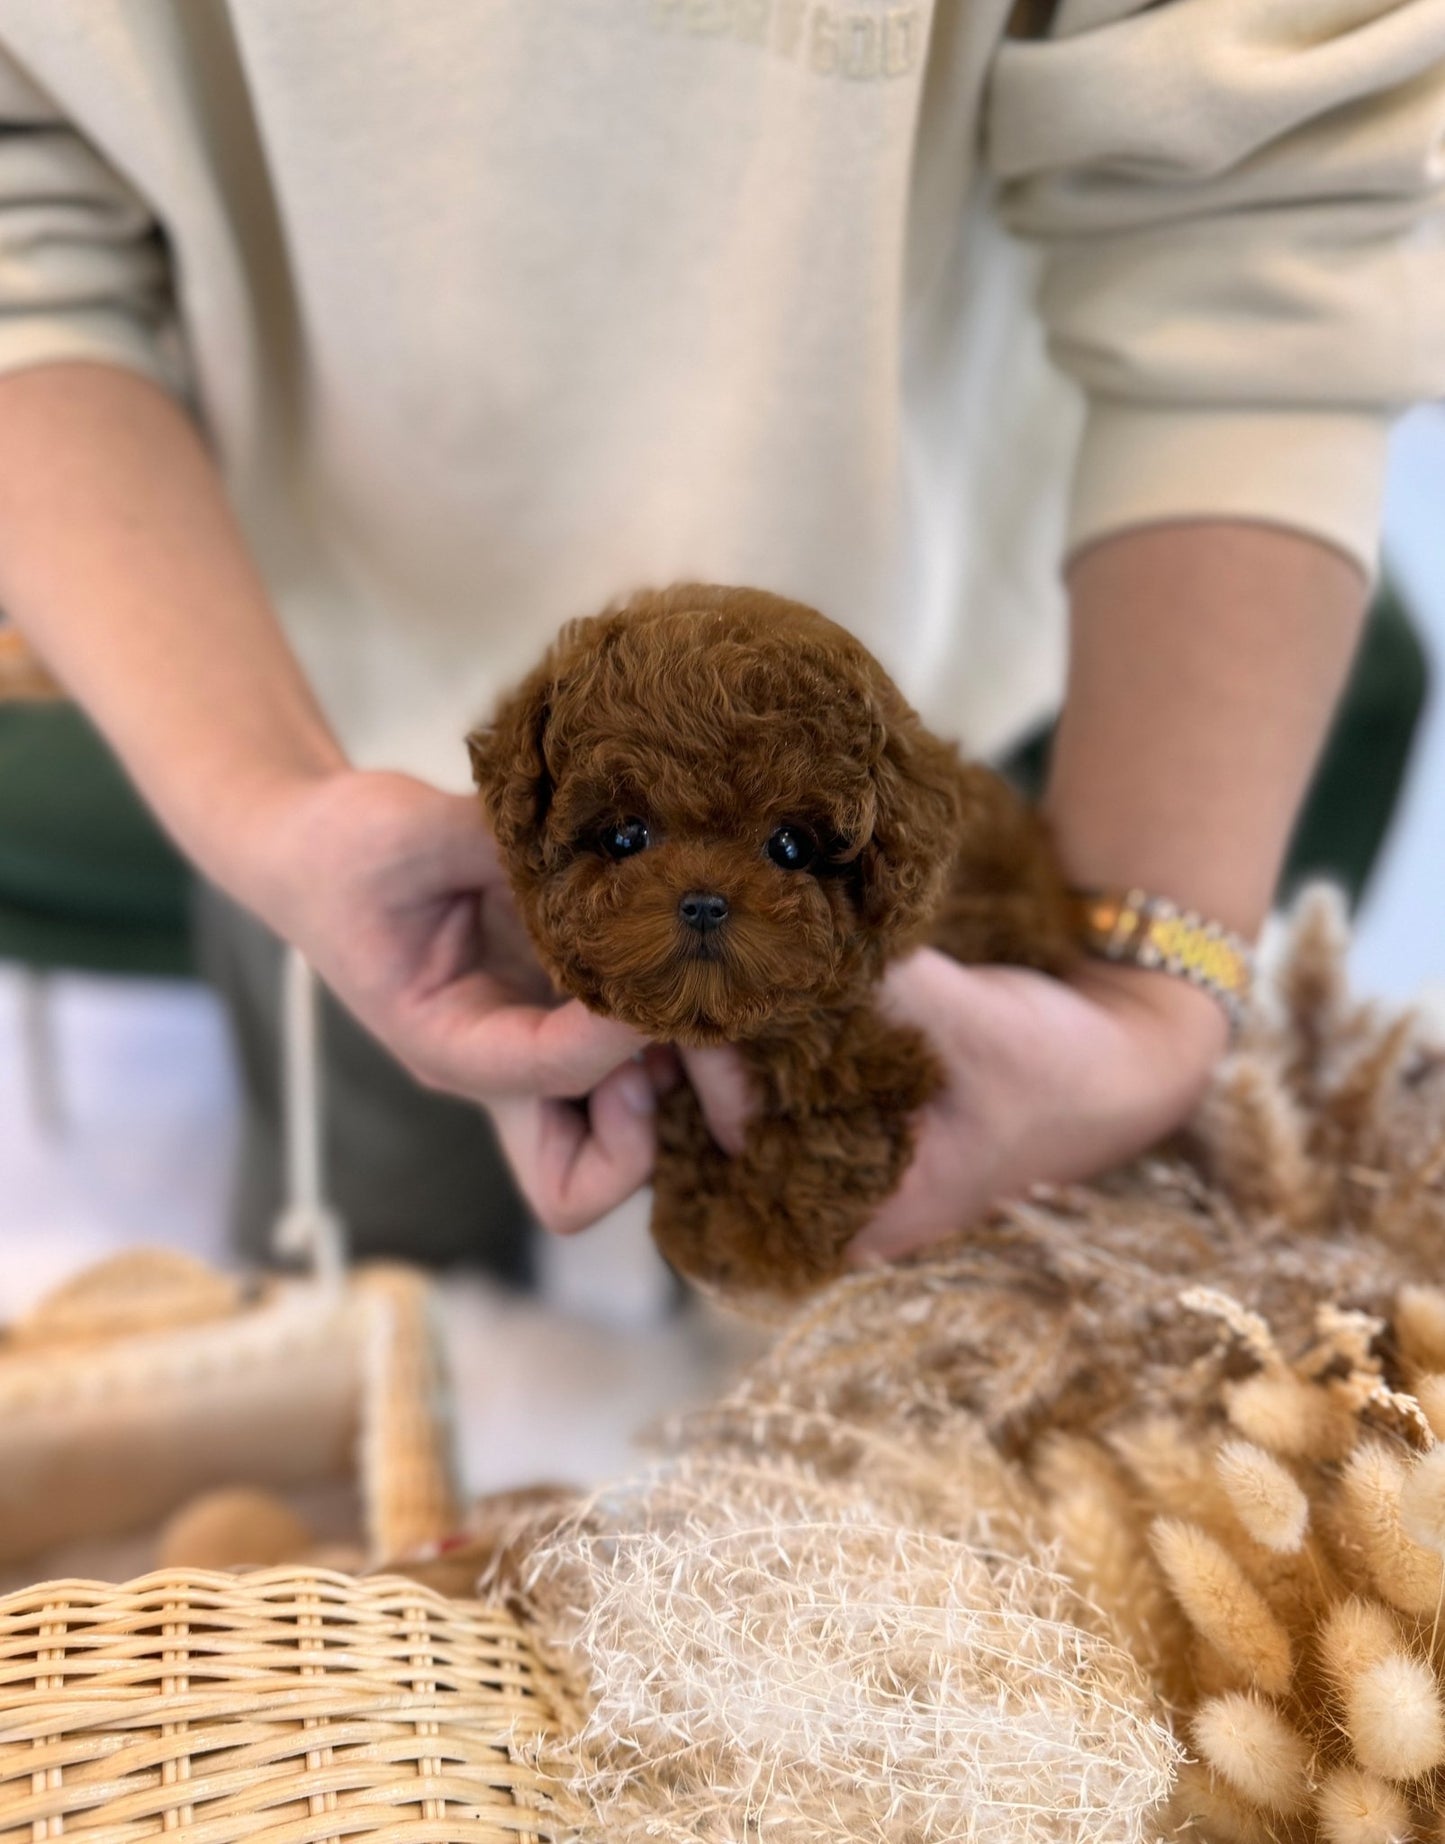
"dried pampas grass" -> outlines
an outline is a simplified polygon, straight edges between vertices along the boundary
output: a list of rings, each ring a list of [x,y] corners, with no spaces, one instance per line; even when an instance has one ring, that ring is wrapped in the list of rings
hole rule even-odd
[[[1221,1398],[1230,1422],[1253,1443],[1275,1454],[1295,1460],[1327,1461],[1344,1457],[1358,1432],[1348,1406],[1294,1375],[1261,1373],[1226,1387]]]
[[[1188,1620],[1205,1640],[1248,1682],[1271,1694],[1287,1690],[1294,1670],[1293,1651],[1288,1633],[1225,1547],[1197,1528],[1171,1520],[1160,1520],[1153,1529],[1154,1548],[1166,1579]]]
[[[1220,1448],[1215,1465],[1228,1498],[1247,1534],[1269,1549],[1288,1554],[1297,1553],[1302,1546],[1309,1523],[1309,1503],[1305,1493],[1291,1473],[1267,1451],[1246,1441],[1228,1440]]]
[[[1350,1766],[1333,1770],[1320,1786],[1315,1807],[1324,1844],[1406,1844],[1413,1830],[1410,1808],[1398,1790],[1376,1776]]]
[[[590,1666],[591,1708],[578,1733],[540,1743],[539,1760],[558,1789],[555,1815],[586,1841],[761,1839],[781,1844],[979,1837],[1092,1844],[1145,1838],[1148,1814],[1167,1793],[1179,1749],[1153,1707],[1144,1673],[1117,1645],[1080,1630],[1070,1585],[1039,1563],[900,1525],[894,1510],[856,1483],[823,1485],[782,1464],[682,1460],[596,1501],[537,1550],[527,1587],[532,1617],[566,1655]]]
[[[1400,1631],[1396,1623],[1381,1605],[1351,1596],[1334,1603],[1325,1613],[1320,1623],[1318,1644],[1322,1664],[1338,1697],[1344,1698],[1358,1677],[1394,1652],[1400,1640]]]
[[[1129,1651],[1170,1703],[1186,1700],[1192,1681],[1189,1669],[1190,1628],[1164,1581],[1149,1542],[1147,1519],[1141,1512],[1139,1496],[1116,1461],[1093,1442],[1060,1435],[1042,1445],[1034,1466],[1034,1478],[1043,1495],[1044,1530],[1068,1561],[1069,1578],[1080,1592],[1079,1623],[1115,1639]]]
[[[1377,1440],[1366,1441],[1352,1454],[1342,1470],[1334,1519],[1341,1543],[1358,1556],[1374,1590],[1391,1605],[1409,1614],[1432,1615],[1440,1604],[1445,1585],[1445,1563],[1439,1553],[1427,1549],[1412,1540],[1403,1527],[1401,1501],[1408,1475],[1405,1459]]]
[[[1355,1756],[1365,1768],[1393,1781],[1410,1781],[1430,1772],[1445,1759],[1445,1729],[1434,1671],[1423,1661],[1397,1649],[1369,1665],[1344,1688],[1343,1699],[1347,1732]]]
[[[1445,1448],[1436,1448],[1425,1453],[1408,1470],[1399,1492],[1399,1514],[1401,1527],[1406,1537],[1414,1544],[1437,1555],[1445,1555]]]
[[[1248,1804],[1270,1814],[1289,1815],[1303,1808],[1309,1791],[1311,1756],[1308,1744],[1268,1701],[1253,1694],[1230,1693],[1207,1700],[1195,1715],[1192,1732],[1202,1757]]]
[[[1397,1294],[1394,1327],[1403,1358],[1420,1373],[1445,1371],[1445,1290],[1433,1285],[1405,1284]]]

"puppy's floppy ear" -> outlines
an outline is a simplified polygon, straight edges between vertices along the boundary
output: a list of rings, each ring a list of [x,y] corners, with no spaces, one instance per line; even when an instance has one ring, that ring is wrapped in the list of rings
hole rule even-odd
[[[514,875],[529,871],[539,876],[544,872],[543,831],[554,788],[544,752],[553,678],[550,668],[535,672],[504,699],[492,724],[475,729],[467,738],[473,776],[508,870]]]
[[[938,909],[962,836],[965,803],[962,767],[955,748],[930,734],[892,686],[879,704],[883,735],[874,773],[876,809],[872,835],[859,857],[861,918],[886,953],[908,947]]]

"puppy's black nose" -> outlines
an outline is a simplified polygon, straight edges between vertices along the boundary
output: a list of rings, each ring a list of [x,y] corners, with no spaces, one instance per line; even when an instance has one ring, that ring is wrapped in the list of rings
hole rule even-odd
[[[689,892],[679,900],[678,911],[681,920],[690,928],[701,934],[707,934],[720,927],[729,916],[729,905],[724,895],[707,892]]]

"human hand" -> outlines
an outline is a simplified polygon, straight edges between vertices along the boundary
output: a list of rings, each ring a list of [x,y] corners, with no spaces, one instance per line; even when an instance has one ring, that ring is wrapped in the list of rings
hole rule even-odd
[[[944,1068],[946,1085],[918,1116],[915,1155],[901,1184],[851,1246],[853,1265],[891,1259],[958,1232],[996,1202],[1019,1196],[1036,1183],[1081,1180],[1135,1155],[1182,1122],[1199,1098],[1228,1037],[1223,1014],[1210,997],[1171,977],[1091,960],[1067,983],[1020,968],[963,966],[926,948],[901,962],[886,977],[879,997],[887,1016],[923,1030]],[[740,1148],[752,1102],[741,1063],[730,1050],[681,1053],[713,1135],[726,1151]]]
[[[401,775],[344,770],[287,791],[264,808],[264,841],[246,855],[260,870],[243,895],[274,928],[298,947],[334,993],[425,1085],[486,1104],[527,1201],[545,1227],[563,1232],[586,1226],[634,1192],[650,1176],[654,1155],[654,1085],[643,1065],[644,1041],[627,1027],[592,1015],[576,1001],[561,1002],[533,956],[478,803]]]

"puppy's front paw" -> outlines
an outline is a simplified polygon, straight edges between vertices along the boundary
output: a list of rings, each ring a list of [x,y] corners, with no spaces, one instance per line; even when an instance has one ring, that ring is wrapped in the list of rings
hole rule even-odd
[[[663,1255],[682,1275],[731,1298],[787,1300],[805,1294],[841,1273],[847,1248],[902,1179],[914,1146],[913,1116],[936,1092],[943,1078],[932,1053],[917,1031],[886,1024],[871,1011],[856,1013],[828,1060],[800,1084],[797,1070],[790,1071],[788,1107],[780,1106],[776,1092],[751,1125],[742,1153],[730,1158],[713,1143],[691,1090],[676,1090],[662,1104],[652,1232]]]

